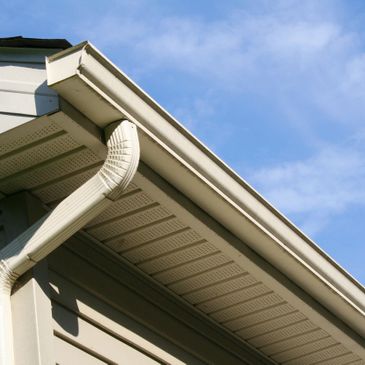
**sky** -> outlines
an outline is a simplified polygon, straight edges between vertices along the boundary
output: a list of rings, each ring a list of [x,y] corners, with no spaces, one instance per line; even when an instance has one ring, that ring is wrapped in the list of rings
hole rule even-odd
[[[52,38],[66,38],[73,44],[89,40],[279,210],[360,282],[365,283],[365,35],[365,2],[360,0],[326,1],[269,0],[181,1],[176,0],[62,1],[0,1],[0,37],[20,35],[27,37]]]

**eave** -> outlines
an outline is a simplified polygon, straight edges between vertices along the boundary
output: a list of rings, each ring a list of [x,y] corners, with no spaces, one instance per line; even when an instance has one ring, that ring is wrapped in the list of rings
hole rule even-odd
[[[97,125],[102,127],[116,119],[127,118],[136,123],[140,130],[142,145],[142,160],[226,228],[295,283],[361,335],[365,335],[364,319],[365,299],[364,288],[332,260],[313,242],[300,231],[186,130],[152,99],[89,43],[83,43],[79,45],[49,57],[47,67],[49,85]]]
[[[153,274],[149,274],[150,265],[141,264],[138,248],[125,248],[122,243],[105,236],[98,227],[116,223],[122,225],[131,214],[138,221],[146,211],[154,214],[153,209],[165,211],[183,223],[183,229],[194,232],[215,251],[212,255],[230,267],[238,267],[241,278],[249,274],[256,279],[255,287],[271,291],[273,299],[279,297],[307,319],[300,319],[303,323],[312,323],[333,338],[332,345],[341,344],[365,360],[364,342],[365,328],[364,316],[365,296],[363,287],[358,283],[219,159],[199,142],[175,120],[89,43],[84,43],[49,57],[47,67],[49,86],[68,102],[60,100],[60,110],[32,121],[7,133],[3,140],[20,140],[21,134],[27,135],[34,129],[46,129],[51,125],[58,127],[49,136],[55,136],[54,143],[65,134],[75,141],[75,145],[64,147],[62,158],[49,159],[28,170],[19,165],[19,169],[0,181],[0,188],[8,188],[10,193],[22,189],[29,190],[51,208],[69,193],[100,165],[106,150],[100,129],[117,120],[126,118],[138,125],[142,161],[129,193],[113,206],[113,214],[109,210],[85,228],[85,232],[112,250],[157,281]],[[45,176],[46,166],[52,166],[53,161],[65,167],[61,174],[52,180]],[[85,153],[86,161],[70,172],[68,162],[79,152]],[[147,194],[152,200],[136,209],[137,190]],[[221,321],[197,303],[193,299],[190,304],[207,314],[207,318],[217,325]],[[202,263],[207,257],[198,255],[192,260],[186,259],[183,268],[190,271],[193,260]],[[162,213],[154,222],[145,221],[140,228],[157,226]],[[126,205],[130,198],[133,209],[127,212],[117,207]],[[219,273],[219,264],[209,269],[211,273]],[[169,288],[168,292],[178,297],[185,297]],[[18,151],[26,151],[28,147],[25,142]],[[14,158],[21,162],[23,157],[15,153]],[[211,307],[216,302],[211,297],[208,302]],[[270,293],[264,292],[264,298],[271,298]],[[199,239],[192,247],[199,248]],[[280,316],[270,321],[271,325],[277,320]],[[40,140],[35,143],[44,144]],[[34,180],[29,179],[31,173]]]

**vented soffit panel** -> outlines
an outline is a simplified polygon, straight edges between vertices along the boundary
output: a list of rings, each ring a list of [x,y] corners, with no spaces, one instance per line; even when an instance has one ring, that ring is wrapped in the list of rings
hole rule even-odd
[[[151,152],[158,158],[163,158],[162,154],[151,150],[150,136],[140,129],[143,161],[135,178],[123,196],[108,209],[85,227],[85,232],[107,249],[129,262],[153,280],[238,339],[248,343],[275,362],[306,363],[334,360],[340,365],[353,361],[360,365],[361,358],[365,358],[362,339],[351,327],[341,322],[329,308],[325,308],[268,262],[219,222],[206,214],[204,210],[152,168],[148,157]],[[105,147],[100,129],[66,102],[61,100],[61,109],[57,112],[31,121],[0,136],[0,157],[2,161],[0,168],[0,191],[7,195],[23,190],[28,190],[51,208],[56,205],[97,171],[105,157]]]

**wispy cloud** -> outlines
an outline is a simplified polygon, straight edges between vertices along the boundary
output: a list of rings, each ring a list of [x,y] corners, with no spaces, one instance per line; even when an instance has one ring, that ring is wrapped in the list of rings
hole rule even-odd
[[[173,106],[176,115],[186,122],[191,129],[203,125],[206,118],[211,118],[219,108],[219,101],[225,93],[244,99],[244,94],[258,95],[264,106],[267,101],[276,105],[283,119],[313,142],[312,157],[269,165],[262,161],[258,171],[252,172],[249,178],[270,200],[287,214],[300,216],[302,227],[310,233],[320,230],[334,214],[341,214],[355,204],[365,204],[365,150],[358,145],[344,144],[338,147],[339,137],[331,133],[331,125],[341,125],[341,132],[348,136],[364,134],[365,102],[365,51],[360,32],[346,26],[339,15],[342,11],[334,1],[277,1],[274,5],[262,0],[259,6],[235,8],[223,17],[208,19],[197,16],[182,16],[178,14],[154,11],[147,17],[140,17],[145,2],[134,2],[131,9],[124,11],[124,17],[110,13],[99,19],[98,24],[85,24],[79,32],[81,37],[92,38],[98,45],[110,49],[123,49],[122,58],[132,54],[134,71],[142,77],[153,71],[191,76],[196,82],[204,84],[209,91],[190,100],[181,100]]]
[[[252,174],[251,179],[270,201],[287,215],[298,218],[298,222],[307,233],[314,234],[325,226],[331,217],[345,212],[354,205],[365,205],[365,149],[359,145],[350,144],[342,147],[331,147],[323,149],[316,155],[305,160],[283,163],[275,166],[262,168]]]
[[[237,8],[232,15],[224,19],[209,21],[187,17],[171,16],[161,18],[157,16],[146,18],[142,20],[133,12],[128,13],[122,20],[117,16],[109,14],[99,20],[97,24],[92,27],[85,27],[81,33],[93,38],[101,45],[126,46],[131,50],[148,56],[154,67],[163,67],[170,66],[188,72],[198,73],[200,77],[209,77],[213,74],[225,78],[234,75],[237,80],[247,76],[247,72],[260,69],[263,64],[280,67],[280,62],[299,61],[308,61],[333,45],[343,44],[341,31],[337,24],[326,21],[312,20],[293,20],[287,17],[288,13],[272,13],[260,15],[253,15]],[[298,8],[292,7],[289,11],[297,12]]]
[[[134,65],[135,69],[146,74],[154,70],[172,70],[192,75],[196,78],[208,83],[210,87],[238,92],[247,91],[266,98],[270,92],[272,98],[282,99],[294,104],[300,100],[335,120],[343,121],[345,114],[339,104],[356,111],[351,113],[352,120],[356,120],[365,116],[364,111],[355,105],[354,100],[365,103],[365,92],[358,88],[365,80],[363,61],[365,54],[360,46],[358,34],[346,28],[332,13],[328,2],[325,7],[318,2],[310,2],[306,5],[298,1],[277,2],[280,5],[270,7],[269,11],[257,12],[242,8],[232,9],[232,13],[223,18],[208,21],[197,17],[180,16],[175,14],[161,15],[155,10],[149,17],[141,17],[144,1],[131,4],[127,2],[124,6],[122,20],[119,13],[108,13],[101,17],[96,24],[92,21],[78,28],[80,37],[91,38],[100,46],[117,49],[123,47],[125,58],[131,52],[134,56],[134,60],[140,59],[144,66]]]

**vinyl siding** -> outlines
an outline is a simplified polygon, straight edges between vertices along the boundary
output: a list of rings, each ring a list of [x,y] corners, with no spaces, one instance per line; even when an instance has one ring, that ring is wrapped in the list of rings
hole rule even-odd
[[[45,52],[37,54],[27,54],[26,50],[23,51],[0,48],[0,132],[13,128],[36,117],[58,109],[58,98],[57,93],[47,87],[47,77],[45,67]]]
[[[62,365],[60,350],[74,352],[80,351],[80,356],[90,355],[102,363],[115,364],[190,364],[194,365],[211,364],[237,364],[266,363],[257,360],[251,361],[249,352],[245,351],[244,346],[235,347],[234,340],[227,337],[203,318],[199,318],[176,299],[168,298],[163,288],[158,288],[151,282],[132,267],[105,251],[94,243],[77,238],[72,238],[48,257],[48,276],[50,284],[50,295],[52,306],[52,324],[57,360]]]
[[[128,292],[123,284],[117,282],[101,271],[97,270],[84,260],[65,248],[61,247],[49,258],[49,268],[50,294],[52,306],[52,324],[56,363],[60,365],[76,364],[130,364],[141,365],[174,364],[181,365],[186,363],[200,365],[205,364],[188,352],[170,342],[168,332],[162,337],[138,321],[138,316],[135,312],[137,320],[133,320],[133,310],[123,301],[129,302],[126,297]],[[156,317],[158,313],[154,307],[149,307],[146,302],[144,311]],[[106,292],[97,290],[99,286],[103,287],[112,286],[114,295],[110,296]],[[75,271],[68,269],[70,264],[80,274],[75,277]],[[138,300],[134,306],[139,307]],[[161,321],[165,320],[161,315]],[[89,279],[85,282],[85,277]],[[113,283],[108,283],[111,279]],[[63,260],[67,257],[67,261]]]

